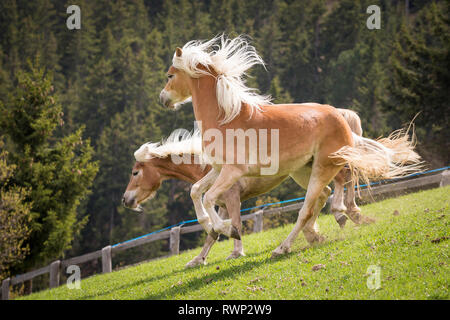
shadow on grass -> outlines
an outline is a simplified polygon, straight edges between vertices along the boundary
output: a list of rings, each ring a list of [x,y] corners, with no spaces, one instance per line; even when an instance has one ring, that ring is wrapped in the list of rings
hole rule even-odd
[[[238,264],[222,270],[215,273],[192,279],[188,282],[180,285],[175,285],[157,293],[158,294],[149,295],[141,299],[164,299],[168,297],[172,297],[176,294],[184,294],[204,287],[213,282],[237,277],[243,273],[261,265],[275,263],[290,257],[297,253],[292,252],[273,259],[269,257],[267,257],[258,261],[248,260],[242,264]],[[246,256],[249,257],[263,255],[274,250],[272,249],[268,249],[261,252]]]
[[[252,253],[238,259],[238,261],[246,261],[243,263],[238,263],[228,268],[197,278],[191,279],[187,282],[179,285],[174,285],[156,294],[149,295],[141,299],[164,299],[172,296],[176,294],[185,294],[192,290],[197,290],[208,285],[212,282],[229,278],[235,278],[241,274],[254,268],[264,264],[271,264],[302,253],[311,249],[316,250],[322,248],[327,247],[345,239],[337,234],[331,238],[327,238],[325,242],[316,244],[303,246],[294,250],[290,253],[274,258],[269,257],[256,261],[250,258],[266,255],[274,250],[276,246],[270,247],[262,251]],[[102,292],[100,295],[93,294],[77,297],[82,300],[90,299],[106,295],[116,291],[141,285],[176,275],[187,275],[199,271],[204,265],[200,265],[189,269],[184,268],[172,271],[169,275],[165,274],[151,277],[132,282],[129,282],[121,286],[112,288],[110,290]],[[213,263],[223,262],[223,259]]]
[[[273,250],[275,248],[268,248],[266,250],[250,254],[248,254],[244,257],[239,258],[239,261],[247,260],[243,264],[239,263],[228,268],[221,269],[221,270],[201,277],[192,279],[187,282],[180,285],[175,285],[162,291],[157,294],[147,296],[141,299],[163,299],[168,296],[172,296],[176,293],[186,293],[191,290],[195,290],[207,285],[211,282],[230,278],[234,278],[243,272],[250,270],[263,264],[273,263],[289,257],[295,254],[295,252],[291,253],[272,259],[268,257],[258,261],[253,260],[252,258],[264,255]],[[192,273],[199,272],[203,266],[198,266],[188,269],[185,268],[172,271],[169,275],[159,275],[132,282],[128,282],[124,285],[112,288],[107,291],[103,291],[100,295],[94,294],[86,295],[78,297],[77,299],[85,300],[99,297],[107,295],[116,291],[137,286],[143,285],[166,278],[169,276],[172,277],[176,275],[188,275]]]
[[[216,273],[192,279],[187,283],[173,286],[155,294],[149,295],[141,299],[165,299],[168,297],[172,297],[176,294],[183,294],[200,289],[215,281],[224,280],[230,278],[235,278],[243,273],[261,265],[275,263],[298,255],[310,249],[326,248],[333,244],[334,242],[341,241],[341,239],[330,239],[330,240],[312,245],[308,245],[297,250],[274,258],[269,257],[256,261],[249,259],[242,264],[235,265]],[[272,252],[276,247],[272,247],[260,252],[255,253],[245,256],[249,258],[256,256],[267,255],[267,253]]]

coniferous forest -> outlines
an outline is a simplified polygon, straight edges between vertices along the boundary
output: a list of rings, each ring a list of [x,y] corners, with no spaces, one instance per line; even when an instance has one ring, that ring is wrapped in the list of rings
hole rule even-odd
[[[361,118],[365,136],[376,138],[408,124],[416,114],[417,149],[431,169],[449,164],[449,138],[449,2],[418,0],[247,0],[146,0],[112,1],[4,0],[0,6],[0,279],[45,265],[54,260],[83,254],[195,217],[189,193],[190,185],[176,180],[165,181],[155,198],[144,205],[144,212],[139,214],[122,207],[121,202],[134,162],[133,152],[147,141],[159,141],[178,128],[194,129],[194,115],[189,105],[174,112],[166,109],[159,103],[159,94],[166,81],[166,72],[171,63],[175,48],[193,39],[209,39],[223,32],[231,37],[246,33],[266,63],[266,69],[258,66],[251,70],[248,85],[272,96],[274,102],[317,102],[357,111]],[[113,261],[130,263],[163,255],[169,244],[159,241],[124,253]],[[304,194],[293,182],[287,181],[269,194],[243,203],[242,207],[298,197]],[[73,3],[81,8],[81,29],[69,29],[67,9]],[[368,29],[369,5],[380,6],[381,28]],[[181,250],[202,244],[205,233],[183,235]]]

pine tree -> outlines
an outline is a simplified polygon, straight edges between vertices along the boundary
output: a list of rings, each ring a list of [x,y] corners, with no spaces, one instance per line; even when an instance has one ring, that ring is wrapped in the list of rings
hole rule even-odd
[[[56,77],[60,80],[58,73],[60,69],[56,35],[55,34],[57,18],[56,12],[53,5],[50,0],[31,1],[23,1],[10,0],[0,3],[0,12],[1,16],[0,23],[2,34],[5,33],[0,38],[1,44],[8,58],[8,65],[11,77],[22,68],[26,67],[26,63],[27,59],[31,59],[38,55],[40,56],[42,65],[53,72]]]
[[[337,58],[341,52],[351,49],[354,47],[357,41],[359,32],[362,28],[366,28],[366,20],[365,9],[368,7],[363,5],[360,0],[343,0],[334,3],[335,7],[326,17],[322,25],[321,38],[325,40],[321,42],[321,51],[327,61],[334,58]]]
[[[380,51],[383,46],[374,33],[371,33],[357,44],[355,48],[357,52],[357,59],[361,68],[357,68],[357,73],[354,78],[356,90],[350,94],[352,100],[348,107],[353,110],[357,111],[360,117],[365,134],[370,137],[374,137],[387,134],[392,130],[386,128],[385,119],[381,112],[381,103],[384,94],[383,91],[386,78],[386,70],[382,69],[380,58]]]
[[[392,71],[387,86],[389,96],[385,101],[384,106],[385,110],[391,113],[390,121],[397,127],[405,122],[409,122],[415,114],[420,113],[416,120],[418,139],[422,149],[428,149],[435,153],[425,156],[433,161],[437,161],[436,154],[440,155],[441,160],[444,164],[449,162],[449,156],[447,151],[449,146],[448,137],[450,133],[448,125],[450,117],[448,102],[449,82],[449,51],[450,47],[448,11],[449,7],[444,4],[432,3],[419,13],[411,27],[403,24],[394,44],[394,51],[389,62],[389,66]]]
[[[279,25],[280,13],[280,1],[275,1],[268,11],[259,14],[265,16],[265,23],[259,28],[255,37],[255,45],[258,52],[264,60],[265,64],[265,68],[260,67],[255,69],[252,73],[255,77],[258,84],[258,88],[263,92],[270,90],[272,80],[279,74],[279,71],[280,60],[282,60],[282,52],[283,34],[280,29]],[[279,76],[277,85],[281,86]]]
[[[233,10],[232,6],[234,1],[228,1],[212,0],[210,6],[210,12],[213,16],[213,19],[211,21],[211,27],[212,31],[216,34],[224,33],[229,34],[235,31],[235,27],[233,17]]]
[[[29,194],[29,190],[12,185],[9,183],[17,168],[15,165],[9,164],[7,160],[8,152],[3,150],[4,144],[0,139],[0,279],[4,279],[10,275],[9,270],[13,267],[21,263],[29,252],[29,246],[25,243],[30,234],[30,203],[25,203],[25,197]]]
[[[274,104],[275,103],[290,103],[292,102],[292,98],[289,93],[282,88],[280,84],[279,78],[277,76],[272,79],[270,87],[269,93],[273,99]]]
[[[30,190],[29,194],[25,199],[25,203],[31,203],[30,215],[32,219],[30,225],[31,234],[27,242],[30,248],[30,253],[20,267],[21,270],[34,266],[43,264],[62,255],[64,251],[69,248],[74,237],[81,229],[86,222],[86,218],[81,218],[77,213],[77,208],[81,200],[86,197],[97,170],[96,164],[91,161],[93,151],[88,141],[83,140],[81,129],[69,135],[57,139],[55,132],[58,126],[63,125],[61,110],[61,106],[57,101],[51,81],[51,76],[42,68],[37,67],[37,61],[34,65],[30,64],[30,72],[18,74],[19,83],[14,93],[5,105],[0,105],[0,122],[3,133],[8,137],[11,142],[8,146],[11,151],[8,160],[17,167],[16,174],[10,179],[13,185]]]
[[[94,183],[94,195],[90,199],[89,208],[97,213],[90,220],[83,234],[84,249],[94,250],[102,246],[125,240],[122,235],[130,236],[131,230],[124,229],[128,224],[123,222],[126,215],[120,215],[119,211],[122,206],[121,200],[130,176],[131,169],[135,161],[133,155],[140,145],[148,141],[158,141],[161,136],[151,117],[144,117],[136,107],[131,107],[122,113],[114,116],[110,125],[105,128],[98,141],[96,157],[100,164],[100,171]],[[155,215],[152,223],[158,225],[160,217]]]
[[[280,67],[281,71],[280,76],[282,86],[287,89],[296,102],[314,101],[318,102],[322,102],[323,98],[316,92],[318,83],[320,83],[320,69],[318,69],[318,59],[316,43],[316,30],[319,19],[324,10],[324,3],[321,1],[313,1],[307,4],[303,2],[294,2],[281,7],[280,12],[280,29],[285,40],[281,46],[282,57],[280,63]]]

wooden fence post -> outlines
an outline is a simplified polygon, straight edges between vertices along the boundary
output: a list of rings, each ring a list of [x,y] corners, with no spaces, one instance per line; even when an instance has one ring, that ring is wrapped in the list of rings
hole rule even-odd
[[[49,283],[50,288],[55,288],[59,286],[60,276],[60,266],[61,262],[60,260],[56,260],[50,264],[50,285]]]
[[[7,278],[2,281],[2,300],[9,300],[9,292],[10,282],[10,278]]]
[[[107,246],[102,249],[102,272],[104,273],[108,273],[112,271],[112,267],[111,250],[111,246]]]
[[[253,232],[261,232],[263,229],[263,210],[260,210],[256,212],[255,213],[254,221]]]
[[[179,227],[175,227],[171,228],[170,233],[170,238],[169,242],[171,255],[177,255],[179,254],[180,240],[180,232],[181,226],[177,226]]]
[[[440,187],[443,187],[450,184],[450,170],[445,170],[441,175]]]

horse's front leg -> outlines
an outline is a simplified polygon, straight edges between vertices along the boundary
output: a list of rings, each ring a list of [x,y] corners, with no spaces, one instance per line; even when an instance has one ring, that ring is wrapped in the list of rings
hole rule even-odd
[[[191,268],[200,265],[205,265],[207,256],[211,248],[216,241],[216,239],[212,237],[212,236],[208,234],[204,245],[201,251],[198,256],[195,257],[184,266],[187,268]]]
[[[200,265],[206,265],[206,260],[210,250],[216,241],[211,235],[208,235],[206,239],[205,243],[199,255],[194,258],[185,265],[186,268],[189,268],[194,267]],[[221,218],[227,218],[229,215],[226,208],[219,208],[219,213],[218,213]],[[239,240],[235,240],[235,248],[236,246],[236,242],[240,242]],[[229,259],[230,257],[226,258]]]
[[[218,215],[214,208],[214,206],[217,200],[222,194],[228,190],[243,176],[243,170],[239,166],[229,165],[223,165],[219,175],[209,190],[205,194],[203,203],[205,209],[212,221],[214,231],[221,233],[229,237],[240,240],[240,235],[238,229],[231,224],[231,219],[226,220],[222,220]]]
[[[190,195],[192,199],[198,221],[209,235],[213,237],[214,240],[218,238],[218,233],[213,230],[213,226],[210,218],[202,203],[202,196],[205,191],[212,185],[219,174],[219,172],[212,168],[205,176],[194,184],[191,189]]]

